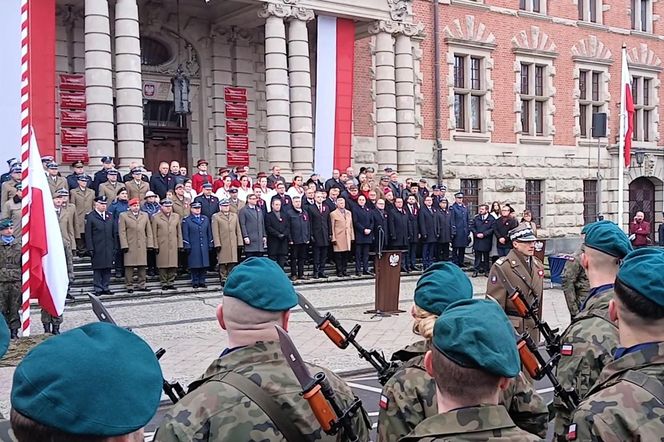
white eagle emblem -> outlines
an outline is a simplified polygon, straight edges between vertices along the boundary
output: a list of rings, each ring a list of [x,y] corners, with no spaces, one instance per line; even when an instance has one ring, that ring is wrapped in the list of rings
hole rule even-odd
[[[398,265],[400,260],[400,255],[398,254],[391,254],[389,258],[389,262],[390,266],[394,267]]]

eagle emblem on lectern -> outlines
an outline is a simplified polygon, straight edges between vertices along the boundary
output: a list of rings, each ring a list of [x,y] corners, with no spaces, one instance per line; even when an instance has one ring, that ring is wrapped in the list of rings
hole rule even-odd
[[[391,254],[389,258],[389,263],[391,267],[394,267],[398,265],[400,260],[400,255],[398,254]]]

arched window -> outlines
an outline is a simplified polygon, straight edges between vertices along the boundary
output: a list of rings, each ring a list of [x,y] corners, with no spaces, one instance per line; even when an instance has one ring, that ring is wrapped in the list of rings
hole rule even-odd
[[[148,37],[141,37],[140,41],[141,51],[141,61],[143,65],[152,66],[157,66],[166,63],[171,57],[171,51],[166,45],[159,41]]]

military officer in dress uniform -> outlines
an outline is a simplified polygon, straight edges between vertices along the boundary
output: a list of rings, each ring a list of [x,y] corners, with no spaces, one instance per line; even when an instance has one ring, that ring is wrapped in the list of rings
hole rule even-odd
[[[615,280],[613,299],[609,301],[609,318],[619,326],[619,347],[614,354],[614,360],[607,365],[574,414],[567,436],[567,441],[660,441],[664,433],[664,326],[664,250],[660,248],[642,248],[632,252],[625,257]]]
[[[580,397],[584,397],[588,391],[599,377],[602,370],[612,359],[612,355],[618,346],[619,339],[617,326],[609,317],[609,304],[614,295],[614,284],[621,260],[633,249],[628,237],[617,225],[609,221],[600,221],[586,226],[581,264],[587,274],[591,289],[588,295],[581,305],[580,310],[562,335],[561,357],[557,366],[557,378],[565,390],[574,389]],[[555,438],[560,441],[565,441],[572,413],[557,396],[554,400],[554,407],[556,411],[555,426]]]
[[[20,164],[13,166],[10,170],[10,179],[1,185],[0,200],[0,207],[4,206],[5,202],[12,199],[13,197],[18,191],[16,187],[21,181],[22,174],[22,170]]]
[[[136,167],[131,170],[132,179],[125,183],[125,187],[128,193],[128,198],[131,199],[137,198],[141,201],[144,201],[147,193],[149,190],[149,183],[145,182],[142,178],[143,174],[143,169],[140,167]]]
[[[182,229],[183,247],[188,256],[188,261],[193,288],[206,288],[205,274],[210,264],[210,251],[214,249],[214,245],[210,219],[205,215],[201,213],[201,202],[193,202],[190,209],[191,214],[183,219],[182,224]]]
[[[110,214],[106,211],[108,202],[106,196],[100,196],[95,198],[95,209],[86,215],[85,222],[85,238],[87,251],[91,254],[92,261],[94,290],[96,295],[107,294],[111,294],[109,286],[116,248],[117,225]]]
[[[505,280],[520,291],[531,305],[535,300],[542,306],[544,270],[543,264],[534,255],[535,248],[534,244],[537,239],[530,228],[524,225],[520,225],[509,231],[509,236],[513,249],[504,257],[497,260],[492,267],[489,276],[487,286],[487,295],[495,299],[504,309],[510,320],[519,333],[528,331],[535,342],[539,342],[539,332],[533,320],[521,317],[512,303],[508,298],[513,293],[508,293],[504,284]]]
[[[13,197],[6,201],[2,207],[0,218],[9,218],[12,220],[14,228],[14,236],[20,243],[22,232],[22,185],[20,182],[16,184],[16,192]]]
[[[121,188],[125,188],[124,183],[119,181],[119,172],[115,169],[109,169],[106,173],[107,181],[99,185],[97,192],[97,197],[102,195],[106,196],[108,201],[114,201]]]
[[[162,290],[175,290],[174,283],[177,271],[178,263],[178,251],[183,248],[181,219],[178,214],[173,212],[173,201],[166,199],[161,202],[161,209],[152,219],[153,239],[155,248],[156,258],[156,266],[158,270],[160,282],[162,286]]]
[[[87,187],[91,179],[86,175],[77,175],[78,186],[70,191],[70,200],[75,209],[75,225],[76,245],[79,256],[83,254],[86,250],[85,243],[85,221],[87,214],[91,212],[95,207],[94,202],[95,197],[94,192]],[[106,201],[111,201],[107,199]]]
[[[59,165],[54,162],[50,162],[47,166],[47,179],[51,193],[51,197],[55,197],[56,192],[61,189],[66,188],[68,189],[67,181],[64,177],[60,176],[58,171]]]
[[[75,161],[71,166],[74,170],[72,174],[68,175],[66,178],[69,189],[70,190],[77,188],[79,185],[78,180],[79,176],[84,176],[86,180],[89,188],[92,183],[92,178],[84,173],[84,163],[81,161]]]
[[[20,167],[20,161],[15,158],[11,158],[6,161],[9,167],[9,171],[5,173],[0,176],[0,186],[11,179],[11,170],[14,166],[19,165]]]
[[[513,379],[520,374],[521,363],[514,338],[514,331],[502,308],[491,300],[470,299],[456,302],[449,306],[435,322],[431,347],[424,356],[424,365],[428,374],[434,378],[437,388],[436,398],[439,413],[419,423],[411,433],[400,440],[405,442],[442,440],[449,441],[485,441],[498,440],[507,442],[538,441],[542,439],[519,428],[511,418],[505,406],[499,403],[501,393],[511,385]]]
[[[102,165],[102,169],[95,172],[93,181],[91,187],[93,190],[97,192],[99,188],[99,186],[107,181],[107,172],[115,167],[113,163],[114,158],[109,156],[105,156],[101,158]]]
[[[2,219],[0,222],[0,312],[5,318],[10,330],[11,339],[18,338],[18,332],[21,325],[19,313],[21,305],[21,244],[13,237],[13,228],[11,219]]]
[[[123,262],[126,288],[129,293],[132,293],[134,289],[133,276],[135,267],[137,270],[137,282],[136,287],[137,291],[146,292],[151,290],[146,288],[146,276],[147,256],[148,250],[152,251],[154,248],[153,233],[149,215],[140,210],[140,203],[138,199],[134,198],[128,202],[129,210],[119,214],[119,219],[118,232],[120,249],[123,254]]]
[[[237,213],[231,212],[231,205],[228,199],[222,199],[219,204],[220,206],[220,212],[214,215],[211,222],[214,244],[218,259],[220,276],[222,283],[226,280],[227,276],[239,261],[238,250],[242,243],[242,233]]]

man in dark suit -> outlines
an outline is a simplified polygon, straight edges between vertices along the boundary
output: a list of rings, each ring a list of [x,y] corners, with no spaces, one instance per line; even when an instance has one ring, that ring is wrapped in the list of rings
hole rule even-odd
[[[212,192],[212,184],[208,183],[204,183],[202,187],[203,192],[194,199],[194,202],[199,202],[201,205],[201,213],[206,216],[210,219],[215,213],[219,212],[219,200]]]
[[[432,204],[433,201],[431,196],[424,197],[424,205],[421,209],[418,216],[418,225],[422,243],[422,255],[423,269],[426,270],[433,262],[433,260],[436,255],[436,249],[439,233],[437,220],[435,214],[435,209]]]
[[[260,257],[264,252],[267,245],[267,240],[264,223],[264,211],[257,206],[257,198],[256,194],[248,194],[246,205],[238,212],[238,217],[243,238],[245,255],[248,257]]]
[[[86,215],[85,234],[86,248],[92,259],[93,277],[93,282],[95,294],[99,295],[106,294],[111,294],[109,286],[116,245],[117,226],[112,217],[106,210],[108,202],[106,196],[95,197],[95,209]]]
[[[473,247],[475,255],[473,277],[477,277],[480,274],[488,275],[490,267],[489,254],[492,248],[494,217],[489,214],[489,206],[484,204],[479,207],[479,213],[473,219],[470,225],[470,229],[473,235]]]
[[[417,250],[420,238],[418,221],[419,207],[415,196],[411,195],[407,198],[407,203],[405,209],[408,215],[408,250],[406,256],[406,266],[407,270],[419,270],[416,264],[417,254]]]
[[[402,197],[397,197],[394,202],[394,207],[389,211],[388,222],[389,240],[390,248],[397,250],[408,250],[409,242],[409,216],[407,212],[404,208],[404,203]],[[403,260],[402,258],[401,267],[402,271],[409,272],[410,270],[409,264],[407,260],[407,252]]]
[[[315,204],[307,207],[309,213],[311,225],[311,242],[313,250],[313,278],[327,278],[324,272],[325,265],[327,258],[327,253],[330,242],[330,212],[327,206],[323,202],[325,198],[325,192],[316,192],[315,197]]]
[[[451,211],[452,215],[451,219],[452,229],[452,246],[453,250],[452,257],[452,261],[454,262],[460,267],[464,267],[465,250],[470,241],[469,215],[468,208],[463,202],[463,198],[464,196],[462,192],[457,192],[455,195],[455,202],[451,207]]]
[[[390,231],[389,230],[389,214],[385,207],[385,200],[379,198],[376,202],[375,207],[372,209],[374,217],[375,231],[374,243],[373,248],[376,253],[380,250],[385,250],[388,243]]]
[[[275,185],[276,194],[272,198],[273,201],[276,198],[280,199],[282,204],[281,209],[283,212],[289,214],[292,207],[292,201],[290,196],[285,193],[285,187],[284,182],[278,181]]]
[[[150,182],[150,188],[153,192],[159,196],[160,200],[166,198],[166,191],[173,190],[176,183],[175,177],[169,172],[169,166],[167,162],[161,162],[159,166],[159,172],[152,175]]]
[[[328,208],[330,213],[335,210],[336,210],[336,201],[339,196],[340,190],[338,187],[332,187],[328,192],[328,196],[325,198],[324,203]]]
[[[304,277],[304,266],[307,255],[307,248],[311,239],[310,220],[310,216],[308,212],[302,208],[302,202],[299,196],[292,197],[293,205],[293,209],[289,217],[290,237],[290,241],[292,246],[291,261],[291,278],[294,282],[299,279],[308,279]]]
[[[337,169],[333,169],[332,174],[332,178],[328,179],[325,183],[325,189],[328,193],[332,187],[338,187],[340,190],[344,188],[344,186],[340,179],[340,171]]]

